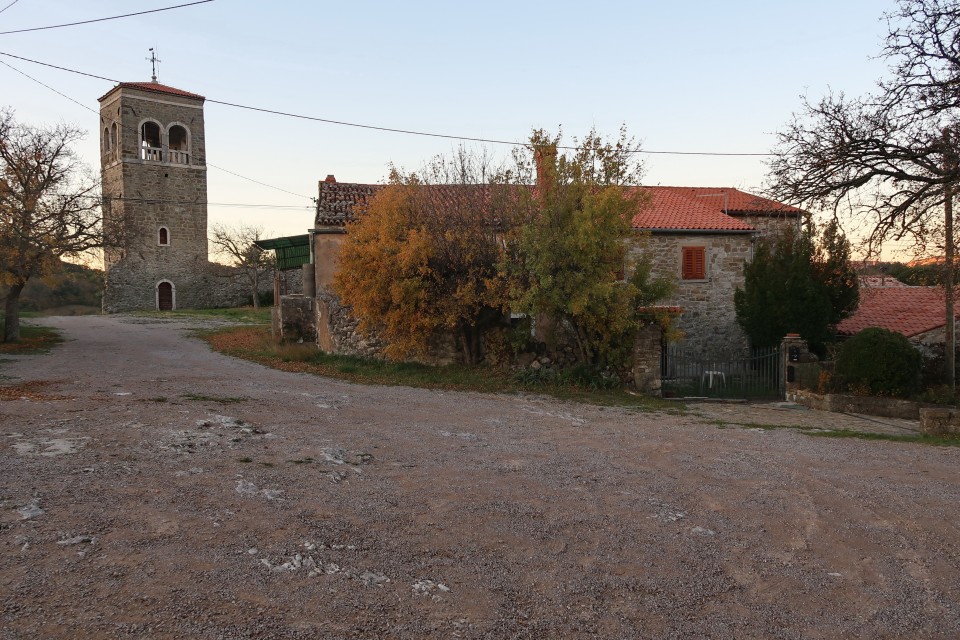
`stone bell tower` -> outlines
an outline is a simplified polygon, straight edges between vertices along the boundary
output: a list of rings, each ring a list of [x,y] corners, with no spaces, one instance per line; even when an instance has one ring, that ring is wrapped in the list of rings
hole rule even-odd
[[[207,223],[207,190],[203,96],[160,84],[154,81],[120,83],[100,98],[101,161],[104,223],[108,246],[103,253],[106,273],[103,306],[105,312],[185,308],[209,306]]]

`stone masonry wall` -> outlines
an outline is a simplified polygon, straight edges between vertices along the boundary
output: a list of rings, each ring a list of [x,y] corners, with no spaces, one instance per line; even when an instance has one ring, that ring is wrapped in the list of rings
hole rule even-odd
[[[797,216],[775,215],[761,215],[737,214],[734,217],[751,226],[759,231],[761,237],[767,237],[776,235],[781,231],[787,228],[796,228],[800,220]]]
[[[383,342],[375,337],[368,337],[358,330],[359,321],[350,312],[350,308],[340,304],[337,296],[324,290],[318,290],[316,301],[316,329],[318,346],[323,351],[340,355],[349,355],[367,358],[382,358]]]
[[[734,295],[736,288],[743,285],[743,264],[752,258],[753,248],[750,234],[698,235],[691,234],[677,235],[657,234],[645,240],[645,248],[635,247],[632,252],[646,251],[653,259],[653,275],[671,277],[677,285],[671,298],[657,303],[681,307],[682,312],[675,325],[685,334],[681,344],[689,351],[706,358],[719,358],[734,353],[741,353],[748,345],[746,337],[736,322]],[[705,247],[706,278],[702,280],[682,280],[681,265],[683,247]]]
[[[663,333],[660,325],[654,322],[648,322],[639,330],[634,347],[632,369],[632,384],[638,390],[647,394],[657,396],[661,395],[661,362]]]
[[[351,355],[365,358],[382,359],[385,342],[375,334],[367,335],[358,330],[359,320],[352,315],[350,307],[341,304],[337,296],[325,289],[317,290],[316,319],[316,331],[318,347],[325,352],[343,355]],[[462,355],[452,334],[440,333],[429,341],[426,356],[414,357],[408,360],[434,365],[443,365],[462,361]]]

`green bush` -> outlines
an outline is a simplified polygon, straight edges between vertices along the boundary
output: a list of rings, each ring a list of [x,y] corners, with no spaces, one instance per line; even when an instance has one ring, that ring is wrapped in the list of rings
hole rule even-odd
[[[919,389],[922,355],[903,335],[882,328],[867,328],[855,335],[842,345],[836,358],[834,375],[844,389],[856,392],[866,392],[874,395],[907,397]]]

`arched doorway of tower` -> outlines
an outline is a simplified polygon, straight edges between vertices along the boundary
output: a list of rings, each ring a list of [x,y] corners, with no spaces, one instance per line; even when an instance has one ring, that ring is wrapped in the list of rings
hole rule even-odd
[[[165,310],[173,310],[175,307],[175,289],[172,283],[166,280],[158,283],[156,296],[157,298],[157,309],[162,311]]]

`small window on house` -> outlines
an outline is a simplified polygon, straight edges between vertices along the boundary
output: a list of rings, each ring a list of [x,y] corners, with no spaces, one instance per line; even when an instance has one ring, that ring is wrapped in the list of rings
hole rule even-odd
[[[165,227],[160,227],[158,234],[158,244],[164,246],[169,245],[169,230]]]
[[[683,247],[682,252],[682,280],[702,280],[706,278],[705,271],[705,247]]]

